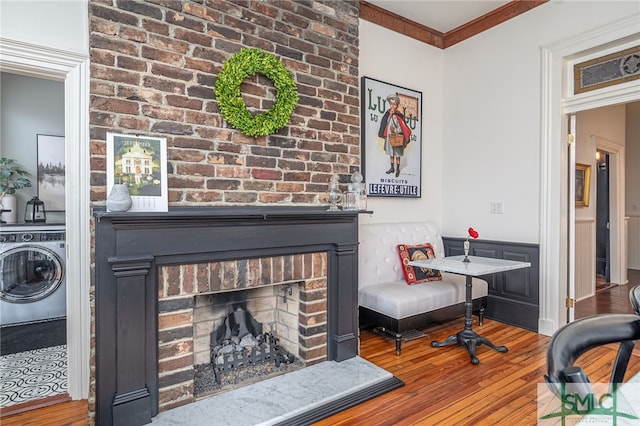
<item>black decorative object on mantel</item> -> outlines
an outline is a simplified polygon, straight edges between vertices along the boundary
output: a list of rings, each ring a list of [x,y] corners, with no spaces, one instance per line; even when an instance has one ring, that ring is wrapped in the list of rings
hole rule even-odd
[[[46,214],[44,202],[40,200],[36,195],[31,200],[26,203],[24,222],[46,222]]]
[[[96,333],[96,424],[147,424],[159,411],[158,381],[158,271],[161,266],[302,253],[327,252],[327,276],[327,360],[342,361],[356,356],[358,352],[358,211],[327,211],[325,207],[290,207],[237,206],[233,207],[175,207],[166,212],[111,213],[95,208],[96,225],[95,274]]]

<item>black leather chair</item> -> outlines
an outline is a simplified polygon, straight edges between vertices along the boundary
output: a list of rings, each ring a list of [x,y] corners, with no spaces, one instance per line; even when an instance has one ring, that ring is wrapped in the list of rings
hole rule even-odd
[[[593,348],[612,343],[621,343],[611,374],[610,383],[622,383],[635,341],[640,339],[640,316],[631,314],[601,314],[579,319],[566,325],[559,329],[552,337],[547,350],[547,363],[548,373],[544,378],[555,393],[559,395],[560,383],[573,384],[573,392],[585,395],[593,392],[589,379],[582,369],[573,364],[581,355]],[[640,292],[637,288],[636,296]]]
[[[630,302],[632,306],[633,310],[636,315],[640,315],[640,285],[637,285],[631,289],[629,294]]]

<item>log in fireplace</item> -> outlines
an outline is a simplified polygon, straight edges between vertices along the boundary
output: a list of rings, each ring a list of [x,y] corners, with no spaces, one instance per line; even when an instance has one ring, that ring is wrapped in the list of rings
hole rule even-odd
[[[297,358],[280,346],[278,338],[274,330],[263,332],[263,324],[255,320],[251,313],[242,307],[239,307],[226,316],[221,326],[214,330],[211,334],[211,357],[210,362],[216,382],[219,386],[222,382],[222,375],[230,371],[250,368],[252,366],[268,363],[273,363],[277,369],[282,364],[293,363]]]
[[[96,327],[95,350],[96,386],[96,425],[140,425],[149,423],[158,412],[158,268],[164,266],[304,253],[327,252],[328,313],[327,360],[344,361],[358,354],[357,288],[358,212],[352,211],[329,212],[322,208],[244,206],[240,207],[176,207],[165,213],[112,213],[101,210],[95,210],[95,293]]]

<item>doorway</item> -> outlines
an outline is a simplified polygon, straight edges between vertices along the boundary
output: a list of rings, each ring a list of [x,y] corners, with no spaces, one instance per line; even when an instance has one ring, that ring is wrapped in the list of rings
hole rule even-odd
[[[632,280],[637,277],[628,266],[629,251],[627,242],[628,238],[628,200],[640,199],[640,188],[633,185],[633,167],[627,168],[625,164],[636,164],[640,154],[640,143],[635,135],[639,132],[631,130],[629,124],[640,120],[640,102],[629,102],[620,105],[594,109],[578,113],[584,119],[588,119],[593,123],[599,121],[603,124],[593,124],[590,137],[589,154],[593,157],[595,196],[593,215],[594,219],[594,246],[592,263],[595,286],[592,296],[576,301],[575,317],[579,318],[597,313],[631,313],[628,292],[632,285],[640,283]],[[618,136],[611,129],[611,122],[620,121]],[[615,141],[593,134],[595,132],[606,133],[621,142]],[[614,115],[616,109],[621,110]]]
[[[575,265],[569,262],[569,248],[573,241],[568,238],[572,206],[575,202],[569,195],[569,186],[561,183],[569,182],[569,169],[566,146],[567,141],[565,135],[569,134],[567,117],[571,114],[603,106],[624,104],[640,100],[640,81],[631,81],[623,84],[606,87],[577,96],[572,94],[574,81],[573,65],[581,62],[636,46],[640,39],[637,16],[602,26],[592,31],[541,48],[543,106],[542,107],[541,140],[542,151],[541,168],[540,279],[540,315],[538,325],[539,333],[550,336],[568,321],[568,311],[572,316],[574,309],[568,309],[569,278]],[[615,217],[618,223],[625,224],[624,210]],[[612,241],[611,263],[615,262],[614,245]]]
[[[575,258],[572,263],[574,275],[568,284],[573,284],[574,293],[571,297],[578,303],[586,298],[594,297],[601,286],[606,283],[622,284],[626,283],[626,254],[624,221],[625,199],[625,150],[627,105],[619,104],[580,111],[575,114],[575,153],[576,173],[580,172],[583,192],[570,207],[574,212],[575,232],[571,243],[575,249]]]
[[[66,247],[64,210],[51,206],[50,199],[65,199],[56,194],[51,197],[52,191],[65,185],[45,179],[44,172],[56,167],[64,172],[64,147],[49,150],[52,135],[64,137],[64,86],[62,82],[28,76],[2,72],[0,76],[1,89],[3,156],[15,161],[27,172],[30,186],[16,190],[15,214],[10,222],[2,225],[0,243],[0,361],[4,380],[0,397],[0,407],[6,413],[38,400],[67,393],[67,364]],[[26,222],[25,205],[36,195],[43,199],[43,222]]]
[[[0,56],[0,68],[4,72],[56,81],[64,83],[64,132],[66,143],[65,163],[66,167],[65,179],[67,186],[65,203],[67,258],[71,260],[66,264],[67,304],[67,319],[66,323],[67,341],[68,393],[72,399],[87,399],[89,391],[90,325],[89,287],[86,282],[90,276],[90,254],[89,222],[90,218],[89,183],[89,148],[88,115],[82,112],[88,110],[88,80],[89,60],[88,55],[3,39],[1,43]]]
[[[595,135],[590,136],[595,151],[603,153],[600,161],[596,160],[594,165],[597,171],[596,178],[602,177],[606,182],[597,182],[596,187],[602,185],[606,195],[601,207],[597,202],[597,207],[603,210],[595,212],[598,220],[601,215],[604,229],[600,239],[605,249],[595,257],[602,259],[600,270],[604,275],[608,282],[618,285],[623,285],[627,283],[627,238],[626,213],[627,169],[624,165],[629,161],[637,161],[633,159],[627,159],[625,146],[634,140],[626,136],[626,122],[631,118],[628,113],[631,102],[617,106],[608,107],[613,111],[617,108],[621,110],[619,114],[624,123],[621,135],[617,138],[620,142]],[[607,162],[604,166],[602,158]]]
[[[596,293],[610,283],[610,235],[609,210],[610,206],[609,193],[609,154],[601,150],[596,150],[596,247],[596,257],[595,261],[596,265]]]

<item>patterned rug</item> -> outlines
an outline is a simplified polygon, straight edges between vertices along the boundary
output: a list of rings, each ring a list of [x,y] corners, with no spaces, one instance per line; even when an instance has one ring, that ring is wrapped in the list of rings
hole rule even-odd
[[[6,407],[67,392],[67,365],[66,344],[7,355],[0,357],[0,408]]]

